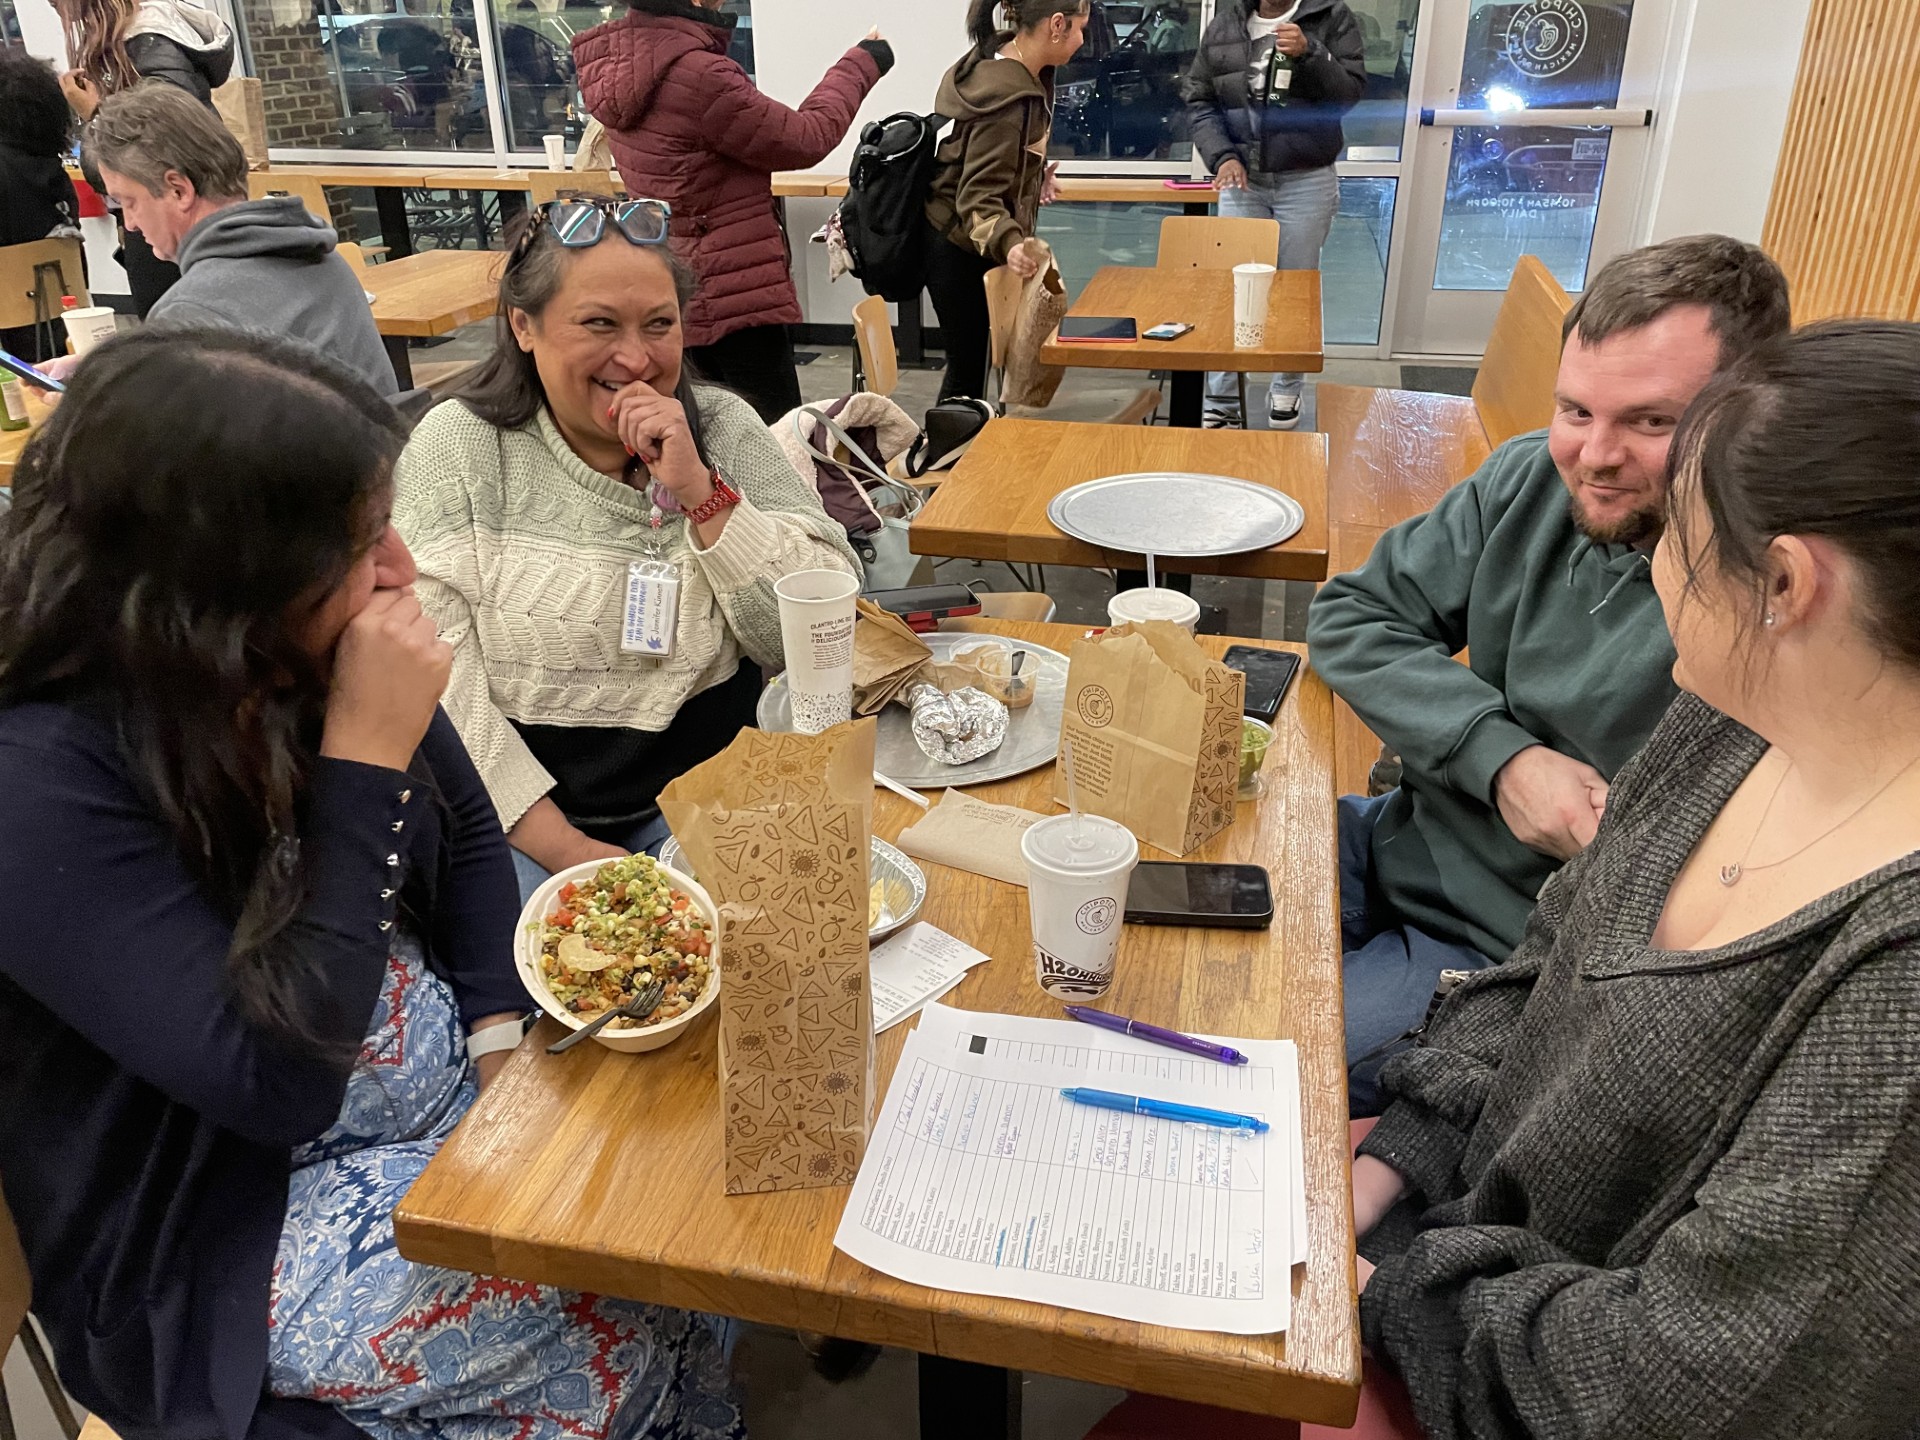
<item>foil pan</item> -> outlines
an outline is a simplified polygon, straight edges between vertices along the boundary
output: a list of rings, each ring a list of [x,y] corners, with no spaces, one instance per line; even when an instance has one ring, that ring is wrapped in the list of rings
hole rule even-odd
[[[927,884],[925,874],[913,859],[881,839],[873,837],[870,843],[870,891],[877,886],[879,905],[878,919],[869,929],[870,944],[877,944],[911,923],[919,914],[926,898]],[[662,847],[659,858],[660,863],[698,880],[689,860],[674,839],[669,838]]]

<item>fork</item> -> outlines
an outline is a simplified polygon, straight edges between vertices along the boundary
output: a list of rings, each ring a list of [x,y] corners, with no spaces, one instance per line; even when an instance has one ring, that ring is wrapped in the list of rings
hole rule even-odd
[[[641,990],[624,1006],[604,1012],[587,1025],[546,1048],[548,1054],[558,1054],[598,1033],[615,1019],[644,1020],[659,1004],[664,993],[665,982],[656,979]]]

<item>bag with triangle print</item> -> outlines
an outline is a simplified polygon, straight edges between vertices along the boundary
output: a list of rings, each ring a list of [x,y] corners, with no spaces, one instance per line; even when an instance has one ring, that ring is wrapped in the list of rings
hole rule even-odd
[[[864,718],[814,736],[743,730],[724,752],[676,779],[659,795],[660,808],[700,882],[718,907],[719,1051],[724,1187],[729,1195],[852,1183],[865,1151],[875,1097],[874,1048],[867,942],[874,722]]]

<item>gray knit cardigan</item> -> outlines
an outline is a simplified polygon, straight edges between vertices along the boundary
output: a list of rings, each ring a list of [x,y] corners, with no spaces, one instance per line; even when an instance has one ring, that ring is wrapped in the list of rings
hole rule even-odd
[[[1378,1267],[1361,1299],[1364,1339],[1403,1371],[1428,1437],[1604,1437],[1608,1440],[1862,1440],[1920,1435],[1920,854],[1911,855],[1734,944],[1690,954],[1655,950],[1649,940],[1680,866],[1766,747],[1752,732],[1686,695],[1615,784],[1597,840],[1549,883],[1516,955],[1459,987],[1420,1046],[1393,1060],[1382,1080],[1397,1098],[1361,1148],[1405,1174],[1411,1193],[1360,1245]]]

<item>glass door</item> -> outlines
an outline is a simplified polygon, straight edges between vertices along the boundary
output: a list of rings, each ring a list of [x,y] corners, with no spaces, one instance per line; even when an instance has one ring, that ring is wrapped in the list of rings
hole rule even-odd
[[[1537,255],[1571,293],[1583,290],[1590,270],[1626,247],[1648,160],[1653,98],[1672,0],[1474,0],[1433,5],[1424,41],[1422,99],[1408,174],[1410,189],[1392,345],[1401,354],[1472,354],[1483,348],[1514,265],[1522,254]]]

